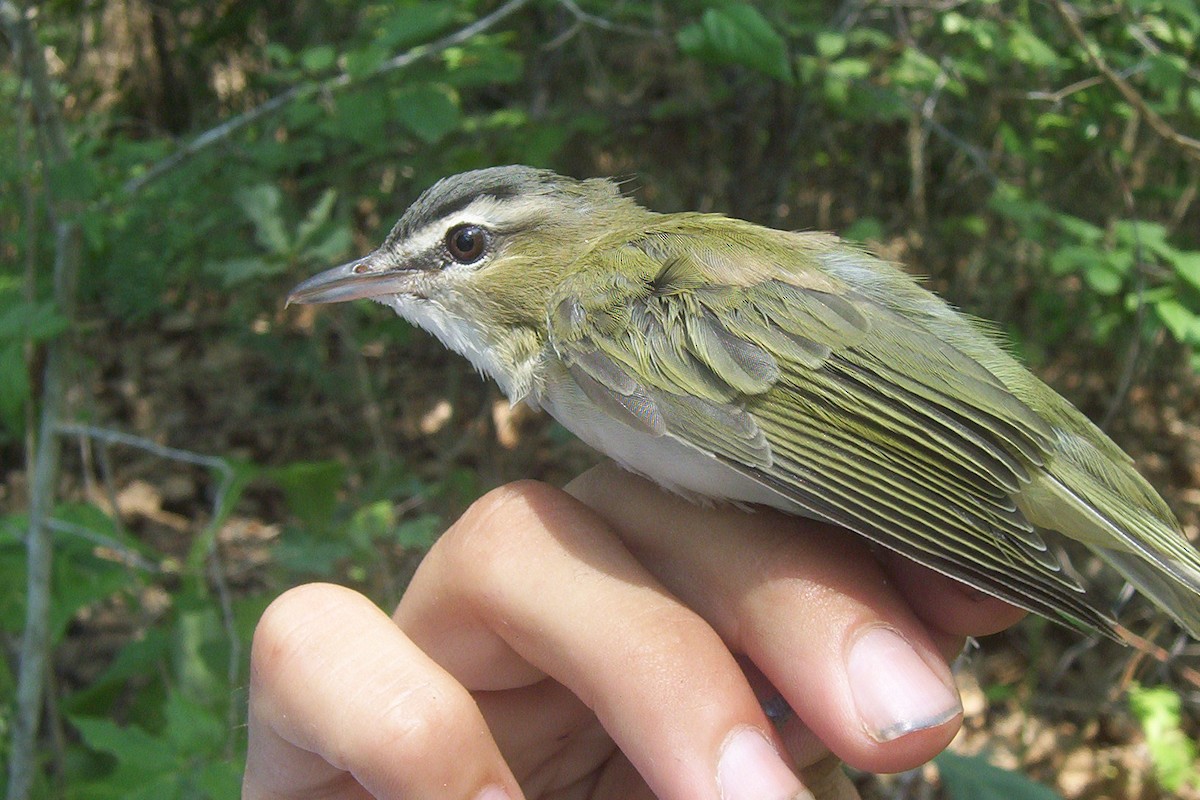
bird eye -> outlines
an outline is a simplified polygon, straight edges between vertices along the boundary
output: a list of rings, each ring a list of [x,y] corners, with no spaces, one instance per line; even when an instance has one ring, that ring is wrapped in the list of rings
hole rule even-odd
[[[483,256],[487,242],[487,234],[484,229],[476,225],[467,224],[457,226],[449,230],[446,235],[445,244],[450,255],[458,262],[464,264],[470,264],[476,262]]]

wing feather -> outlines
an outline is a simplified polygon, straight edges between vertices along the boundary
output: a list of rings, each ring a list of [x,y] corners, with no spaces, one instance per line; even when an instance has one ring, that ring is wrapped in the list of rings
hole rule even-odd
[[[729,244],[723,252],[696,252],[694,241],[663,233],[615,250],[622,262],[603,270],[608,282],[598,287],[584,279],[564,285],[549,315],[550,345],[580,389],[610,415],[652,436],[670,436],[722,462],[817,518],[836,522],[916,560],[1016,604],[1112,635],[1114,623],[1059,564],[1039,530],[1058,527],[1028,498],[1074,503],[1045,482],[1052,459],[1063,458],[1061,429],[1012,392],[1012,375],[1000,374],[954,336],[940,337],[874,295],[841,283],[806,259],[797,239],[774,253],[774,263]],[[1169,539],[1164,551],[1185,564],[1194,564],[1189,545],[1162,533],[1146,504],[1115,521],[1144,536]],[[1096,535],[1112,563],[1127,563],[1136,548],[1153,559],[1144,544],[1133,547],[1126,532]],[[1141,486],[1122,472],[1095,465],[1096,483],[1117,495]],[[739,256],[748,262],[743,273],[735,269]]]

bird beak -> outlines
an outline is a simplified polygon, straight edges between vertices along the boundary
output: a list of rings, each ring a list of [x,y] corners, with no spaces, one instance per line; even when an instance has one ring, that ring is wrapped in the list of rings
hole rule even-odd
[[[317,274],[294,287],[287,296],[286,304],[315,304],[341,302],[366,298],[376,298],[384,295],[404,293],[412,290],[414,276],[420,274],[420,270],[395,266],[388,263],[376,251],[362,258]]]

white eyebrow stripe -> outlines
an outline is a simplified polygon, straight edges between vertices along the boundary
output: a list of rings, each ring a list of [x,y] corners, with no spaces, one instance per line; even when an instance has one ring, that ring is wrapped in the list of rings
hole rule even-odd
[[[512,206],[508,202],[489,196],[482,196],[474,200],[464,208],[438,220],[428,223],[398,243],[403,254],[414,255],[442,248],[446,234],[450,230],[461,225],[476,225],[489,229],[502,228],[511,223],[520,220],[526,214],[503,214]]]

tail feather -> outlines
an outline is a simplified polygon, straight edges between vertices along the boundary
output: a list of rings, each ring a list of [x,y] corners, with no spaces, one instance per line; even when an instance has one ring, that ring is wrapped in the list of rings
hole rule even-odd
[[[1191,636],[1200,640],[1200,555],[1184,536],[1169,513],[1114,497],[1101,486],[1086,483],[1069,487],[1059,477],[1040,472],[1015,499],[1029,520],[1039,527],[1054,530],[1083,543],[1185,628]],[[1100,512],[1101,507],[1111,514]]]
[[[1093,551],[1120,573],[1136,588],[1153,601],[1180,624],[1194,638],[1200,640],[1200,576],[1196,576],[1189,583],[1176,576],[1180,572],[1192,572],[1186,565],[1175,563],[1175,569],[1166,572],[1159,564],[1148,561],[1141,553],[1115,550],[1101,547],[1092,547]]]

